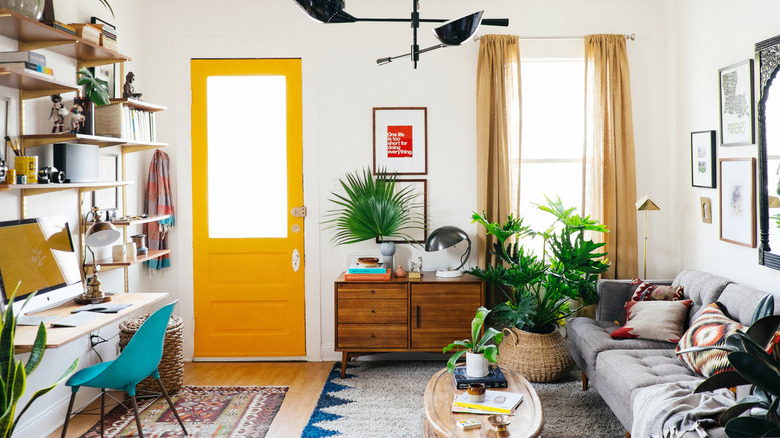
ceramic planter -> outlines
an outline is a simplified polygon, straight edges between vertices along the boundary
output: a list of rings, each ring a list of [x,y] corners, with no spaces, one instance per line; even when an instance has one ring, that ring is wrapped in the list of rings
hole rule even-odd
[[[489,363],[482,353],[477,354],[468,352],[466,354],[466,374],[470,377],[484,377],[488,375],[488,367]]]

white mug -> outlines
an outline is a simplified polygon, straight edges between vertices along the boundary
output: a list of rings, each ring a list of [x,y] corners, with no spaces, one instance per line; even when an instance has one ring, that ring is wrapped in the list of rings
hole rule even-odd
[[[127,259],[134,260],[136,259],[137,252],[136,243],[134,242],[130,242],[124,244]]]
[[[120,245],[114,245],[112,249],[112,255],[113,261],[117,262],[124,261],[126,257],[126,248],[124,244]]]

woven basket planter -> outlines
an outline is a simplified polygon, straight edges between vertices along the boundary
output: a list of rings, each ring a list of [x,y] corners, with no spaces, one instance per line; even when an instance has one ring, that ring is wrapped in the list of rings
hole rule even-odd
[[[532,382],[552,382],[562,377],[573,364],[568,348],[568,342],[557,329],[550,333],[546,334],[531,333],[514,327],[510,329],[503,329],[505,336],[499,345],[498,365],[513,370]]]
[[[162,381],[168,393],[175,393],[183,386],[183,326],[181,317],[173,315],[169,320],[164,341],[163,354],[158,369]],[[119,345],[122,351],[133,336],[150,315],[146,314],[120,322]],[[149,376],[137,385],[135,389],[156,392],[160,391],[158,383]]]

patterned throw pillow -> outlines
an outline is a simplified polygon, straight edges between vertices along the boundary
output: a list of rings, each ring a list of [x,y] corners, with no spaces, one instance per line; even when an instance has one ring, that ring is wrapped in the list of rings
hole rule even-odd
[[[628,301],[625,306],[627,318],[627,322],[611,333],[612,338],[638,338],[671,342],[678,342],[683,333],[684,325],[688,311],[692,304],[691,299],[679,301]]]
[[[676,351],[698,346],[710,346],[723,345],[728,336],[739,331],[744,332],[747,327],[729,318],[720,308],[716,302],[704,307],[697,318],[679,341]],[[726,350],[709,350],[700,352],[684,354],[677,356],[682,360],[696,373],[706,377],[733,369],[729,363]]]
[[[634,278],[630,284],[632,301],[677,301],[682,300],[684,296],[683,287],[679,286],[671,287],[673,286],[651,284],[638,278]]]

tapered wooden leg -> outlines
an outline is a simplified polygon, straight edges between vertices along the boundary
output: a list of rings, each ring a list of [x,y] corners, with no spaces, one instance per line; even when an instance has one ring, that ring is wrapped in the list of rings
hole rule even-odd
[[[70,417],[72,413],[72,409],[73,407],[76,395],[76,391],[73,391],[70,400],[67,411],[65,422],[63,426],[61,437],[62,438],[66,438],[66,435]]]
[[[174,405],[167,392],[160,378],[155,378],[160,388],[163,395],[167,401],[174,415],[181,427],[184,432],[185,436],[188,436],[188,432],[187,432],[182,420],[176,410]]]
[[[631,434],[626,430],[625,433],[625,437],[627,438],[631,438]]]
[[[588,389],[589,385],[589,383],[588,378],[584,372],[581,373],[582,379],[582,390],[585,391]]]
[[[101,438],[105,437],[104,436],[104,421],[105,399],[105,388],[101,388],[101,400],[100,421],[100,434]]]
[[[341,371],[341,375],[340,375],[342,379],[346,377],[345,376],[347,368],[347,363],[349,359],[349,353],[347,352],[343,352],[342,355]]]
[[[131,403],[137,426],[139,438],[143,438],[144,437],[142,429],[142,427],[139,415],[136,400],[136,396],[134,395],[130,397]]]

